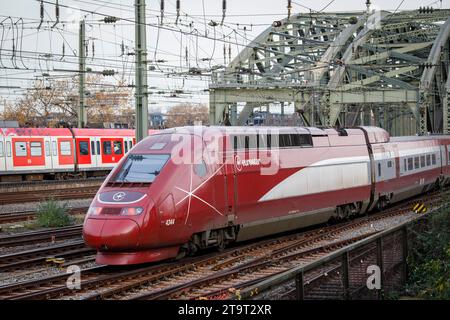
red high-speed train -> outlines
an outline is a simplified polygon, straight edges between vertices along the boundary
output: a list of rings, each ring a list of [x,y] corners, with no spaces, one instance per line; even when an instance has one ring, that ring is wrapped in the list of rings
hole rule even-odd
[[[205,127],[199,128],[187,127],[161,131],[138,143],[110,174],[94,199],[84,222],[83,236],[87,244],[97,249],[97,263],[113,265],[135,264],[177,257],[209,247],[223,248],[231,242],[245,240],[325,222],[333,217],[342,218],[363,214],[376,207],[382,208],[389,204],[430,190],[447,182],[450,177],[450,136],[421,136],[391,138],[385,130],[374,127],[362,127],[349,129],[285,128]]]
[[[107,174],[114,166],[135,144],[135,130],[123,129],[91,129],[47,128],[0,128],[0,181],[6,182],[26,180],[59,179],[66,178],[70,175],[84,177]],[[149,130],[149,134],[156,132],[156,130]]]

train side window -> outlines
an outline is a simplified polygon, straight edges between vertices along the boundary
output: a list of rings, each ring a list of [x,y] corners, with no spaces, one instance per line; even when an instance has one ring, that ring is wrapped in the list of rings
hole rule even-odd
[[[427,155],[426,156],[426,164],[427,166],[431,166],[431,155],[429,154]]]
[[[53,141],[52,146],[53,152],[53,156],[57,156],[57,145],[56,141]]]
[[[111,155],[112,153],[111,142],[109,141],[104,141],[103,144],[103,154],[106,155]]]
[[[70,156],[71,154],[71,142],[69,141],[61,141],[60,144],[60,154],[63,156]]]
[[[448,161],[450,164],[450,152],[449,150],[448,157]]]
[[[279,136],[279,147],[281,148],[288,147],[292,146],[291,139],[291,135],[287,134],[282,134],[280,135]]]
[[[413,158],[408,158],[408,171],[414,170],[413,169]]]
[[[26,157],[27,155],[26,143],[24,142],[15,142],[15,153],[17,157]]]
[[[414,160],[414,167],[415,169],[419,169],[420,167],[420,157],[415,157]]]
[[[238,138],[237,136],[233,136],[232,138],[233,150],[236,151],[238,147]]]
[[[3,143],[4,142],[0,141],[0,157],[3,157],[4,153],[4,148]]]
[[[130,141],[128,142],[129,146],[129,150],[131,150],[133,146],[133,145],[132,141]]]
[[[313,146],[312,139],[311,135],[307,134],[292,134],[290,135],[291,141],[291,146],[292,146],[299,147],[297,146],[304,147],[309,147]]]
[[[407,170],[407,160],[405,157],[404,162],[404,172],[408,171]]]
[[[378,163],[378,176],[381,177],[381,163]]]
[[[421,156],[420,159],[422,169],[424,166],[425,168],[426,163],[425,158],[425,156]]]
[[[95,149],[95,142],[93,141],[91,141],[91,155],[95,155],[96,154]]]
[[[123,153],[123,150],[121,141],[115,141],[113,142],[114,148],[114,154],[118,155]]]
[[[84,155],[89,155],[89,145],[87,141],[79,141],[79,149],[80,155],[86,156]]]
[[[257,135],[245,135],[247,136],[243,136],[243,141],[244,143],[243,148],[247,149],[246,150],[250,149],[254,149],[258,147],[258,140]]]
[[[7,157],[11,157],[11,148],[12,150],[11,146],[11,142],[8,141],[6,144],[6,155]]]
[[[97,155],[100,155],[101,154],[100,149],[100,142],[98,141],[96,142],[97,148]]]
[[[267,145],[267,149],[271,149],[272,145],[272,135],[269,134],[265,137],[267,137],[266,142],[267,140],[266,147]]]
[[[432,165],[436,165],[436,154],[432,154]]]
[[[125,151],[125,153],[128,153],[128,145],[127,141],[124,141]]]
[[[392,162],[390,159],[387,163],[387,167],[390,168],[392,168]]]
[[[195,164],[194,168],[194,172],[200,177],[202,177],[206,176],[207,172],[207,169],[206,164],[202,159],[202,163],[198,164]]]
[[[31,142],[30,145],[30,152],[31,156],[42,156],[42,143],[40,142]]]
[[[257,139],[258,148],[263,149],[267,148],[266,141],[266,135],[259,135],[258,134]]]
[[[50,143],[51,142],[47,141],[45,143],[45,152],[46,156],[50,156],[51,155],[50,152]]]

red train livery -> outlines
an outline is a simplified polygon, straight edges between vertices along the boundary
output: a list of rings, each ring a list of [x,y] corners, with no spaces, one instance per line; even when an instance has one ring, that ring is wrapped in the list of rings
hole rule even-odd
[[[135,144],[134,130],[120,129],[78,129],[56,128],[0,128],[0,181],[19,181],[23,178],[30,180],[49,178],[65,178],[69,175],[90,176],[103,174],[111,169]],[[148,132],[153,133],[154,129]]]
[[[165,130],[149,137],[137,144],[109,175],[94,199],[84,222],[83,236],[88,245],[97,249],[97,263],[114,265],[134,264],[178,257],[209,247],[223,248],[231,242],[245,240],[325,222],[334,216],[342,218],[362,214],[376,207],[382,208],[389,204],[427,191],[447,182],[450,176],[449,156],[450,136],[434,136],[391,138],[385,130],[374,127],[362,127],[342,130],[309,128],[255,128],[251,131],[247,128],[204,127],[200,129],[187,127]],[[191,153],[193,161],[184,163],[177,159],[184,153]],[[271,164],[264,159],[265,154],[276,160],[275,172],[270,172]],[[217,143],[221,146],[215,154],[203,151],[215,148]],[[275,137],[270,131],[278,133]]]

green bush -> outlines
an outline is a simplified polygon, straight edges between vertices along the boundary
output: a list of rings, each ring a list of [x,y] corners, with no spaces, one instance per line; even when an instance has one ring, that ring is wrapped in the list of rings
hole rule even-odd
[[[427,229],[423,232],[415,234],[417,235],[412,247],[412,253],[408,259],[408,263],[410,270],[409,278],[406,289],[408,293],[426,299],[450,299],[450,208],[447,206],[438,212],[431,215]]]
[[[62,227],[74,224],[74,220],[67,211],[67,205],[65,204],[61,205],[53,199],[51,199],[46,202],[39,204],[37,212],[37,221],[39,226],[44,227]]]

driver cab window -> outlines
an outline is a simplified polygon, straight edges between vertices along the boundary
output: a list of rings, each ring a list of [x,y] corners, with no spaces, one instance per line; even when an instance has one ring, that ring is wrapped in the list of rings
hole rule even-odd
[[[194,167],[194,172],[200,177],[205,177],[207,173],[207,169],[206,164],[204,160],[201,160],[203,161],[199,164],[195,164]]]

